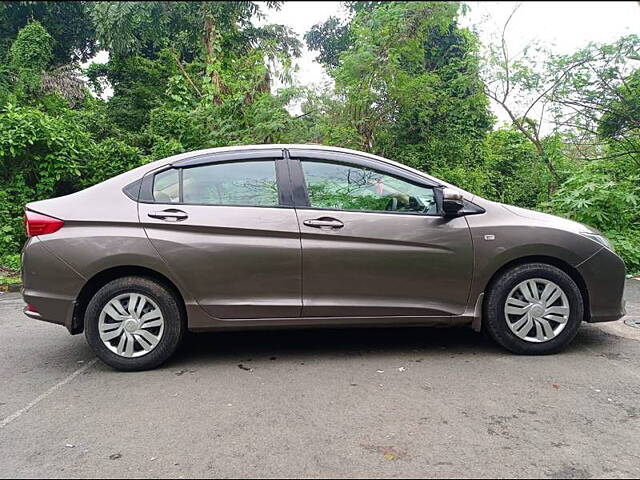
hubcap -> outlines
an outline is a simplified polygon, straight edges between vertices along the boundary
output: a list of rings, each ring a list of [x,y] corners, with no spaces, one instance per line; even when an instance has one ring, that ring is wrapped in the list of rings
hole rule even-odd
[[[505,319],[511,331],[520,338],[528,342],[539,343],[548,341],[554,338],[564,330],[570,315],[570,309],[567,297],[563,290],[556,284],[548,279],[535,278],[521,282],[513,288],[507,297],[504,310]]]
[[[136,293],[129,293],[116,296],[105,305],[100,313],[98,326],[100,338],[105,346],[111,351],[122,357],[133,358],[142,356],[150,352],[158,345],[164,330],[164,319],[162,313],[156,303],[144,294]]]

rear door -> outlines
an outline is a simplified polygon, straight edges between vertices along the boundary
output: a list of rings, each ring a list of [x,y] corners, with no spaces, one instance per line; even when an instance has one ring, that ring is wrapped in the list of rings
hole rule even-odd
[[[444,218],[436,213],[434,184],[430,180],[386,164],[355,155],[314,150],[294,150],[290,152],[291,174],[296,201],[303,252],[303,316],[330,317],[445,316],[462,314],[465,309],[471,283],[473,258],[470,232],[465,217]]]
[[[182,160],[161,171],[154,172],[143,179],[139,217],[150,240],[173,272],[186,286],[202,307],[215,318],[227,319],[299,317],[301,309],[301,249],[296,214],[287,195],[289,177],[281,150],[258,150],[229,153]]]

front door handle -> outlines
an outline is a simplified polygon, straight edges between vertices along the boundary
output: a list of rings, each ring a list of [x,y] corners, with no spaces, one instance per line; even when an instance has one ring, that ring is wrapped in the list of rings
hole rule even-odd
[[[345,225],[341,221],[330,217],[321,217],[323,218],[303,220],[304,225],[316,228],[329,228],[336,229],[341,228]]]
[[[170,220],[175,221],[184,220],[188,218],[188,214],[183,211],[175,209],[168,209],[168,210],[152,212],[148,213],[148,217],[165,220]]]

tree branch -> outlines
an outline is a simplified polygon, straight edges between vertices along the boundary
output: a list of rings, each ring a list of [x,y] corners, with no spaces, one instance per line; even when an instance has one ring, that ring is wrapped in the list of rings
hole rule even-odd
[[[200,91],[194,83],[184,68],[184,67],[179,59],[178,55],[173,51],[172,52],[173,56],[176,63],[182,74],[191,86],[194,89],[198,96],[198,98],[202,98],[202,95]]]

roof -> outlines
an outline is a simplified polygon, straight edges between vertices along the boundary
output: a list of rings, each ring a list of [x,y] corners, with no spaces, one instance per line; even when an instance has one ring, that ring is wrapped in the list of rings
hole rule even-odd
[[[357,155],[389,164],[402,169],[408,170],[421,176],[425,176],[433,181],[451,188],[461,189],[457,187],[409,166],[380,156],[369,153],[356,150],[339,147],[316,144],[259,144],[255,145],[246,145],[219,147],[207,149],[196,150],[183,153],[154,162],[150,165],[170,163],[195,156],[233,151],[252,150],[285,149],[299,149],[337,152]],[[469,195],[474,195],[467,192],[463,192]]]

